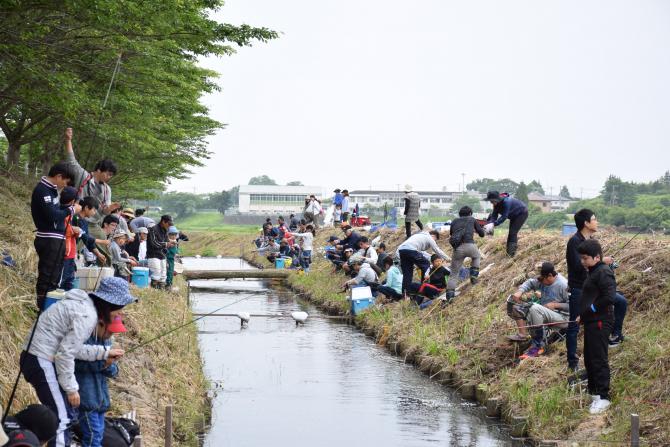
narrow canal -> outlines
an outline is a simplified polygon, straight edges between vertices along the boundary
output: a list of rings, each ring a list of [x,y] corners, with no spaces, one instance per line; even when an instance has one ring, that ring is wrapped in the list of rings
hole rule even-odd
[[[283,288],[270,288],[268,282],[251,280],[192,281],[191,300],[194,313],[207,313],[227,303],[234,303],[220,313],[248,312],[252,314],[283,315],[288,317],[251,317],[248,327],[241,328],[240,319],[233,317],[208,317],[199,321],[199,341],[206,373],[213,385],[213,420],[204,444],[209,447],[236,446],[429,446],[514,446],[498,421],[487,420],[480,409],[462,399],[453,391],[430,380],[416,369],[386,351],[354,328],[336,320],[328,319],[314,307]],[[187,268],[208,269],[235,269],[252,267],[238,259],[191,259],[184,259]],[[289,313],[296,310],[308,311],[310,317],[304,326],[296,327]],[[198,291],[196,287],[207,287],[207,291]]]

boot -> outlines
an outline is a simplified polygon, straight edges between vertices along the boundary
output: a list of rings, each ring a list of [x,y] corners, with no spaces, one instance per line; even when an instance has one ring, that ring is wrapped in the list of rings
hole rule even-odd
[[[472,285],[473,285],[477,284],[478,280],[479,272],[479,268],[477,267],[470,267],[470,280]]]
[[[446,303],[449,304],[452,302],[455,297],[455,290],[448,290],[446,293]]]
[[[506,249],[508,256],[513,257],[515,256],[517,249],[517,243],[515,242],[508,242],[507,245]]]
[[[151,288],[155,289],[159,289],[160,282],[152,279],[150,284]]]

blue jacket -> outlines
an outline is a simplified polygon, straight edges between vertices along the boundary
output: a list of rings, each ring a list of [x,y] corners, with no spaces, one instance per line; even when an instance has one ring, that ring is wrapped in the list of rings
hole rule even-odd
[[[61,239],[65,239],[65,218],[70,215],[74,214],[74,207],[61,207],[59,203],[59,194],[56,186],[48,181],[44,176],[40,181],[36,186],[33,191],[31,199],[31,215],[37,231],[36,237],[41,237]]]
[[[499,226],[507,219],[513,219],[523,214],[528,212],[527,206],[520,200],[510,197],[506,197],[500,202],[494,206],[493,211],[489,217],[488,222],[493,222],[495,226]]]
[[[342,204],[343,198],[344,197],[342,193],[336,193],[333,199],[333,203],[335,206],[340,205]]]
[[[75,214],[73,218],[72,224],[79,227],[82,231],[82,234],[80,238],[84,245],[89,251],[93,251],[96,247],[95,241],[97,239],[89,234],[89,224],[87,220]]]
[[[115,378],[118,374],[118,366],[114,363],[107,367],[105,367],[106,360],[90,361],[75,360],[75,374],[78,385],[81,402],[80,407],[81,411],[87,411],[106,412],[110,406],[110,399],[107,378]],[[111,340],[103,340],[94,336],[92,336],[84,343],[88,345],[97,345],[111,347]]]

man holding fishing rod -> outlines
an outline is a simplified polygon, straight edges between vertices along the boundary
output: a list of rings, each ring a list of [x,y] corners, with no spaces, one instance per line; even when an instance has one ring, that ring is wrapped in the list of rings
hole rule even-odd
[[[578,251],[579,245],[586,240],[592,239],[598,230],[598,222],[594,212],[589,209],[580,209],[574,216],[575,223],[578,231],[569,239],[566,250],[566,255],[568,274],[568,285],[570,289],[570,320],[575,321],[580,311],[580,304],[584,282],[587,276],[587,269],[582,265]],[[609,342],[610,347],[619,345],[624,339],[622,331],[623,323],[627,310],[627,302],[624,296],[617,291],[614,300],[614,321]],[[566,337],[567,358],[569,369],[576,371],[578,367],[577,344],[577,337],[580,326],[576,323],[570,323]],[[610,267],[616,264],[611,256],[606,256],[601,260]]]

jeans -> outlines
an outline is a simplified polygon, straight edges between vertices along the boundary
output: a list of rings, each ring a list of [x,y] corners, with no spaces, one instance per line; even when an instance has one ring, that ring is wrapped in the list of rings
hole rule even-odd
[[[72,259],[65,259],[63,263],[62,276],[61,274],[60,288],[66,291],[73,289],[73,284],[75,277],[76,268],[75,259]]]
[[[382,294],[388,298],[392,300],[398,300],[402,298],[404,296],[400,293],[399,293],[394,289],[390,287],[384,285],[379,287],[377,291]]]
[[[614,306],[614,321],[612,329],[612,335],[619,336],[623,335],[622,329],[624,320],[627,312],[627,308],[628,304],[626,299],[618,290],[615,295]]]
[[[423,278],[430,267],[430,263],[423,255],[423,254],[415,250],[408,250],[404,249],[399,251],[400,257],[401,270],[403,274],[403,281],[402,289],[404,294],[408,291],[414,275],[413,269],[415,265],[419,267],[422,273],[421,276]]]
[[[303,251],[300,258],[300,264],[302,268],[307,272],[311,263],[311,250],[303,250]]]
[[[89,411],[91,412],[84,412],[80,420],[80,426],[82,433],[81,447],[101,447],[105,428],[105,412]]]

